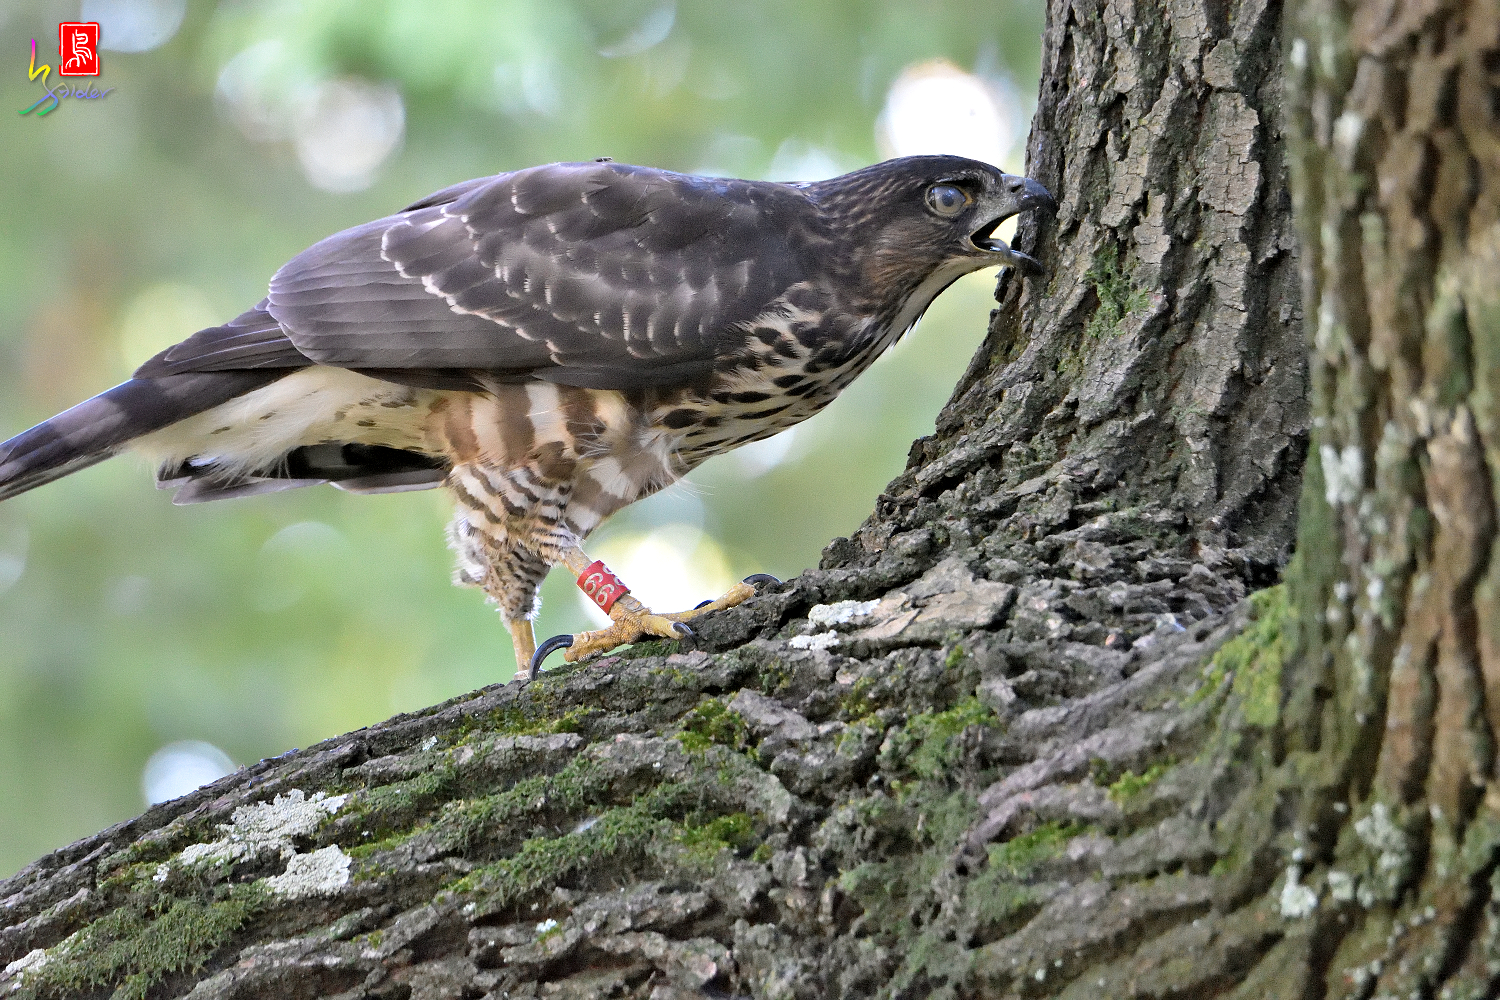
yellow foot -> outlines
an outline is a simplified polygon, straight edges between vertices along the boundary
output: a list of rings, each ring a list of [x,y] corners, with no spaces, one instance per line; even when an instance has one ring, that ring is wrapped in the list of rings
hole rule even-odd
[[[693,632],[686,622],[703,614],[739,605],[756,594],[755,583],[780,582],[767,574],[756,574],[735,585],[719,599],[705,602],[692,610],[657,615],[628,595],[620,597],[609,612],[613,624],[603,629],[576,634],[554,636],[538,646],[530,662],[529,676],[538,671],[543,660],[553,651],[564,648],[564,661],[574,662],[592,654],[606,652],[624,644],[637,641],[644,637],[679,639],[692,637]]]

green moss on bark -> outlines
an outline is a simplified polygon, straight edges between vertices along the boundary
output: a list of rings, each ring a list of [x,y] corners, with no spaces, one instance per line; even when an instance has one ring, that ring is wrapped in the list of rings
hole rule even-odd
[[[199,971],[264,905],[269,895],[261,885],[254,883],[226,887],[209,900],[158,898],[148,904],[120,906],[49,950],[44,965],[25,975],[25,989],[43,997],[66,996],[118,983],[111,1000],[144,1000],[151,988],[172,973]]]
[[[904,726],[889,735],[881,751],[881,763],[886,766],[904,768],[922,779],[938,779],[950,772],[961,754],[958,738],[968,727],[992,725],[997,721],[993,711],[974,696],[969,696],[950,709],[940,712],[924,712],[911,717]]]
[[[1214,654],[1205,672],[1204,682],[1190,700],[1190,704],[1200,701],[1216,692],[1227,678],[1232,680],[1231,694],[1239,699],[1245,722],[1268,730],[1277,724],[1281,707],[1281,678],[1283,666],[1293,653],[1296,638],[1292,623],[1293,610],[1289,604],[1285,585],[1278,585],[1251,595],[1252,621],[1244,633],[1228,642]]]
[[[687,750],[694,751],[703,751],[714,745],[722,745],[736,751],[742,751],[749,745],[750,739],[748,725],[739,713],[729,709],[719,699],[705,698],[681,720],[682,730],[676,737]]]

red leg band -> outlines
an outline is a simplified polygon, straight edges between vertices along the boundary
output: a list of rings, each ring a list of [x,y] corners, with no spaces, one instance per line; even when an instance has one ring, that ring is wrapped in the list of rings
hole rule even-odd
[[[628,588],[601,561],[596,560],[587,567],[577,579],[577,584],[587,597],[604,611],[608,613],[618,598],[628,592]]]

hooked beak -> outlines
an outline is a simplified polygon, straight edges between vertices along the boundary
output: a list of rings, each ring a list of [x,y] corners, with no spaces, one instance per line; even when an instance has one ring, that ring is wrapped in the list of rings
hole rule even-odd
[[[1005,181],[999,193],[984,200],[982,217],[988,220],[969,237],[975,248],[997,258],[994,263],[1016,267],[1026,275],[1039,275],[1042,271],[1041,265],[1032,257],[1014,249],[993,234],[1002,222],[1024,211],[1041,208],[1055,213],[1057,205],[1049,191],[1033,179],[1005,174]]]

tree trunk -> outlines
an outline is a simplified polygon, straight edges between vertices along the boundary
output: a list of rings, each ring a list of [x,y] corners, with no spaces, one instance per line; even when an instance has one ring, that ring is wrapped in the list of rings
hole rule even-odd
[[[1319,901],[1296,960],[1321,996],[1490,997],[1500,992],[1500,790],[1495,780],[1495,737],[1500,728],[1500,561],[1490,558],[1495,539],[1492,477],[1500,473],[1500,192],[1500,8],[1491,0],[1442,5],[1398,2],[1360,6],[1310,0],[1288,21],[1289,138],[1303,254],[1303,296],[1313,314],[1311,379],[1317,432],[1302,510],[1295,588],[1300,656],[1287,684],[1280,764],[1285,834],[1303,844],[1302,879]]]
[[[1047,264],[1045,279],[1002,278],[989,336],[938,422],[856,535],[830,543],[821,566],[746,606],[706,619],[693,650],[650,645],[460,699],[252,767],[39,861],[0,886],[0,992],[18,996],[373,997],[1266,997],[1494,995],[1500,960],[1500,903],[1491,901],[1500,841],[1500,793],[1491,792],[1500,674],[1489,477],[1500,332],[1496,9],[1474,0],[1349,12],[1333,0],[1311,0],[1286,15],[1275,4],[1052,0],[1030,171],[1059,197],[1057,220],[1023,224],[1017,243]],[[1299,300],[1315,304],[1309,417],[1309,368]],[[1287,585],[1268,589],[1289,554],[1298,547]]]

